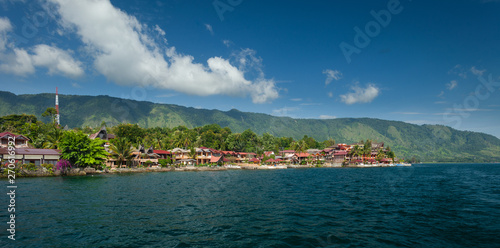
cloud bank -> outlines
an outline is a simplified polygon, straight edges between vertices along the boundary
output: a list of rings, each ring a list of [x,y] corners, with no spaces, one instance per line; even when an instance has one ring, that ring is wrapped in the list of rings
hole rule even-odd
[[[166,47],[158,43],[149,33],[150,28],[140,23],[137,19],[114,7],[109,0],[94,1],[88,0],[75,1],[63,0],[48,0],[56,10],[59,24],[66,33],[76,33],[84,45],[85,50],[93,62],[95,70],[117,84],[127,86],[150,86],[156,88],[173,90],[192,95],[206,96],[219,94],[233,96],[251,96],[254,103],[266,103],[275,99],[280,95],[273,79],[265,79],[263,72],[252,80],[246,79],[241,62],[239,68],[226,59],[219,57],[213,57],[208,59],[205,64],[197,63],[193,56],[182,54],[176,51],[175,47]],[[40,59],[44,65],[50,64],[54,67],[53,62]],[[156,32],[159,36],[164,36],[166,32]],[[75,74],[75,71],[71,72],[67,71],[68,75]],[[57,68],[66,68],[61,65]],[[158,27],[153,28],[158,31]],[[261,67],[256,69],[261,71]],[[59,58],[67,58],[63,56]]]

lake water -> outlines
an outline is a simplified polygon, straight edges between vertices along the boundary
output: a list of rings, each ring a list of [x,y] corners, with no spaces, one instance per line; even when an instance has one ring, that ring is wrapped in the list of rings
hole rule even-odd
[[[16,203],[16,241],[7,240],[7,199],[3,192],[0,219],[3,224],[0,247],[255,247],[500,247],[500,165],[488,164],[433,165],[428,164],[409,167],[375,168],[324,168],[250,171],[242,170],[210,172],[177,172],[54,178],[26,178],[17,180]],[[1,182],[6,193],[6,181]]]

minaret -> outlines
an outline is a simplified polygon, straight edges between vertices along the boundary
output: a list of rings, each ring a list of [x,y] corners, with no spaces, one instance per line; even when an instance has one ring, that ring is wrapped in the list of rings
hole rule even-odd
[[[60,124],[60,119],[59,108],[58,93],[58,88],[56,87],[55,105],[57,114],[56,115],[56,121],[59,126]]]

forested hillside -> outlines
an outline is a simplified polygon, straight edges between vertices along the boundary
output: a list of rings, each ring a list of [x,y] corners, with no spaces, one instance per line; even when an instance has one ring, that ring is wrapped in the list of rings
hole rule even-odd
[[[94,127],[100,126],[104,121],[109,127],[121,123],[136,123],[145,128],[152,127],[170,127],[183,126],[190,128],[211,124],[218,124],[222,127],[229,127],[234,133],[240,133],[249,129],[260,135],[268,133],[278,137],[292,137],[299,140],[306,135],[320,141],[332,138],[338,143],[350,143],[368,139],[375,141],[385,142],[387,146],[391,146],[398,156],[409,158],[415,156],[423,161],[458,162],[495,162],[500,161],[500,140],[494,136],[476,132],[460,131],[445,126],[431,125],[415,125],[402,122],[365,118],[343,118],[328,120],[302,119],[294,119],[286,117],[277,117],[264,114],[243,112],[236,110],[226,111],[198,109],[168,104],[158,104],[150,102],[129,100],[105,96],[92,96],[60,95],[61,124],[70,128],[87,126]],[[0,92],[0,116],[15,114],[33,114],[41,120],[49,121],[40,116],[47,108],[54,106],[54,94],[16,95],[9,92]]]

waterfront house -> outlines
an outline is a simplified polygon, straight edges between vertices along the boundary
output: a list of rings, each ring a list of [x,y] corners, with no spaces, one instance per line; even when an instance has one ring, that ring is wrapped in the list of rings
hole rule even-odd
[[[170,151],[172,155],[173,158],[177,161],[185,159],[190,159],[190,158],[189,154],[190,150],[178,148],[175,148]]]
[[[196,152],[196,156],[197,164],[206,164],[210,162],[213,154],[213,150],[214,152],[215,150],[205,147],[201,147],[199,148],[195,148]]]
[[[158,159],[163,159],[172,158],[172,155],[170,151],[164,150],[153,150],[154,153],[158,155]]]
[[[308,153],[306,152],[304,153],[295,153],[292,158],[292,160],[298,162],[299,164],[311,157],[312,156]]]
[[[241,163],[250,162],[250,160],[252,160],[254,162],[256,161],[251,159],[253,159],[256,159],[260,161],[260,160],[256,158],[256,153],[239,152],[238,154],[237,152],[237,157],[236,162]]]
[[[32,163],[38,166],[42,164],[51,164],[55,165],[60,158],[61,154],[59,150],[53,149],[46,149],[24,148],[15,148],[15,154],[14,158],[17,163],[27,164]],[[8,152],[8,148],[0,148],[0,157],[1,161],[5,161],[11,157]]]

